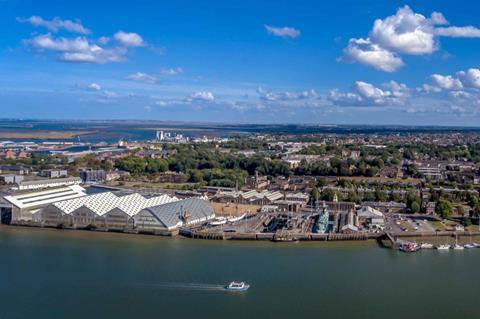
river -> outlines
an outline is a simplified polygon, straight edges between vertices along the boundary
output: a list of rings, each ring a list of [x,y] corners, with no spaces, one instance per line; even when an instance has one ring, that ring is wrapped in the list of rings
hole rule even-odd
[[[480,277],[476,272],[480,264],[480,249],[446,252],[424,251],[411,255],[379,247],[375,242],[300,243],[296,244],[260,242],[198,241],[188,239],[64,230],[19,228],[4,226],[0,228],[0,306],[0,318],[116,318],[243,318],[391,318],[479,318],[479,298]],[[221,286],[232,280],[244,280],[252,285],[247,293],[235,293],[224,291]]]

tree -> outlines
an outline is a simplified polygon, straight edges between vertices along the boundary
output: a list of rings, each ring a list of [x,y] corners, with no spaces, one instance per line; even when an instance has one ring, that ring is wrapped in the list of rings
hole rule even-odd
[[[329,201],[333,201],[336,194],[337,193],[333,190],[329,188],[326,188],[322,193],[322,197],[321,195],[322,200]]]
[[[378,190],[376,190],[375,193],[375,200],[379,202],[386,202],[387,200],[387,195],[384,191]]]
[[[420,206],[418,202],[414,201],[413,203],[412,201],[411,207],[411,209],[410,207],[412,213],[416,214],[420,212]]]
[[[452,203],[447,200],[441,199],[436,203],[436,210],[435,208],[436,213],[442,217],[443,218],[448,218],[452,216],[453,211],[453,207]]]
[[[320,193],[316,187],[313,187],[311,192],[311,196],[313,201],[317,201],[320,197]]]

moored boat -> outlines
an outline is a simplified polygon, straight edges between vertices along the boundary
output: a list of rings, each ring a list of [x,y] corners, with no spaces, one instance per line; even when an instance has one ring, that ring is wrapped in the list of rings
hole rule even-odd
[[[415,243],[404,243],[399,246],[399,250],[405,252],[415,252],[419,250],[420,250],[421,246]]]
[[[432,249],[434,248],[433,244],[429,243],[421,243],[420,246],[422,249]]]
[[[447,244],[443,244],[438,246],[435,248],[438,250],[448,250],[452,247],[451,246]]]
[[[464,250],[464,246],[457,244],[456,243],[453,247],[454,250]]]
[[[466,244],[465,243],[464,248],[469,249],[475,248],[477,247],[473,244]]]
[[[228,217],[227,220],[229,222],[235,222],[241,220],[246,217],[246,214],[245,213],[239,216],[233,217]]]
[[[217,226],[222,225],[227,223],[227,219],[224,217],[219,217],[215,218],[213,221],[212,220],[209,224],[213,226]]]

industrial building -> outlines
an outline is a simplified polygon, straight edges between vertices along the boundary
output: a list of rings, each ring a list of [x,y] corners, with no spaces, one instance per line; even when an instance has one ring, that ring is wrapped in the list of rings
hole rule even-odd
[[[125,195],[118,195],[112,192],[105,192],[65,201],[55,202],[38,212],[33,220],[45,226],[58,226],[62,225],[74,228],[104,228],[107,230],[122,230],[133,229],[134,225],[133,217],[144,208],[157,206],[179,200],[175,197],[164,195],[147,198],[137,193]]]
[[[84,169],[86,170],[81,170],[79,174],[81,179],[84,183],[95,183],[104,182],[106,179],[106,174],[105,170],[99,169],[98,170],[92,169]]]
[[[81,179],[77,177],[69,177],[65,178],[46,179],[32,180],[27,180],[29,181],[24,180],[18,183],[17,190],[37,190],[42,189],[77,185],[81,184]]]
[[[32,221],[34,214],[38,212],[41,208],[45,207],[54,202],[72,199],[74,198],[86,196],[85,189],[77,185],[68,186],[57,188],[51,188],[44,190],[32,192],[21,192],[11,195],[7,195],[3,197],[4,200],[1,209],[2,216],[7,215],[11,216],[8,221],[2,219],[5,223],[14,222],[12,223]]]
[[[186,199],[162,205],[146,208],[141,211],[134,217],[136,228],[140,231],[148,231],[152,232],[164,230],[170,231],[183,226],[188,226],[202,223],[215,218],[215,213],[205,200],[198,198],[188,198]]]
[[[45,170],[41,170],[38,175],[43,177],[50,178],[64,178],[68,177],[68,171],[63,169],[47,169]]]
[[[2,174],[4,175],[0,175],[0,182],[2,182],[6,184],[16,184],[20,183],[24,179],[23,175],[9,174]]]

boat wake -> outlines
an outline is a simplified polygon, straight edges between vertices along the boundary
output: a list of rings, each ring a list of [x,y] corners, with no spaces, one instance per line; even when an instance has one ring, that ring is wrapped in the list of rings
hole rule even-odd
[[[203,291],[225,291],[225,286],[223,285],[212,284],[196,283],[178,283],[165,282],[161,283],[152,283],[142,284],[142,286],[147,286],[156,288],[161,289],[170,289],[180,290]]]

